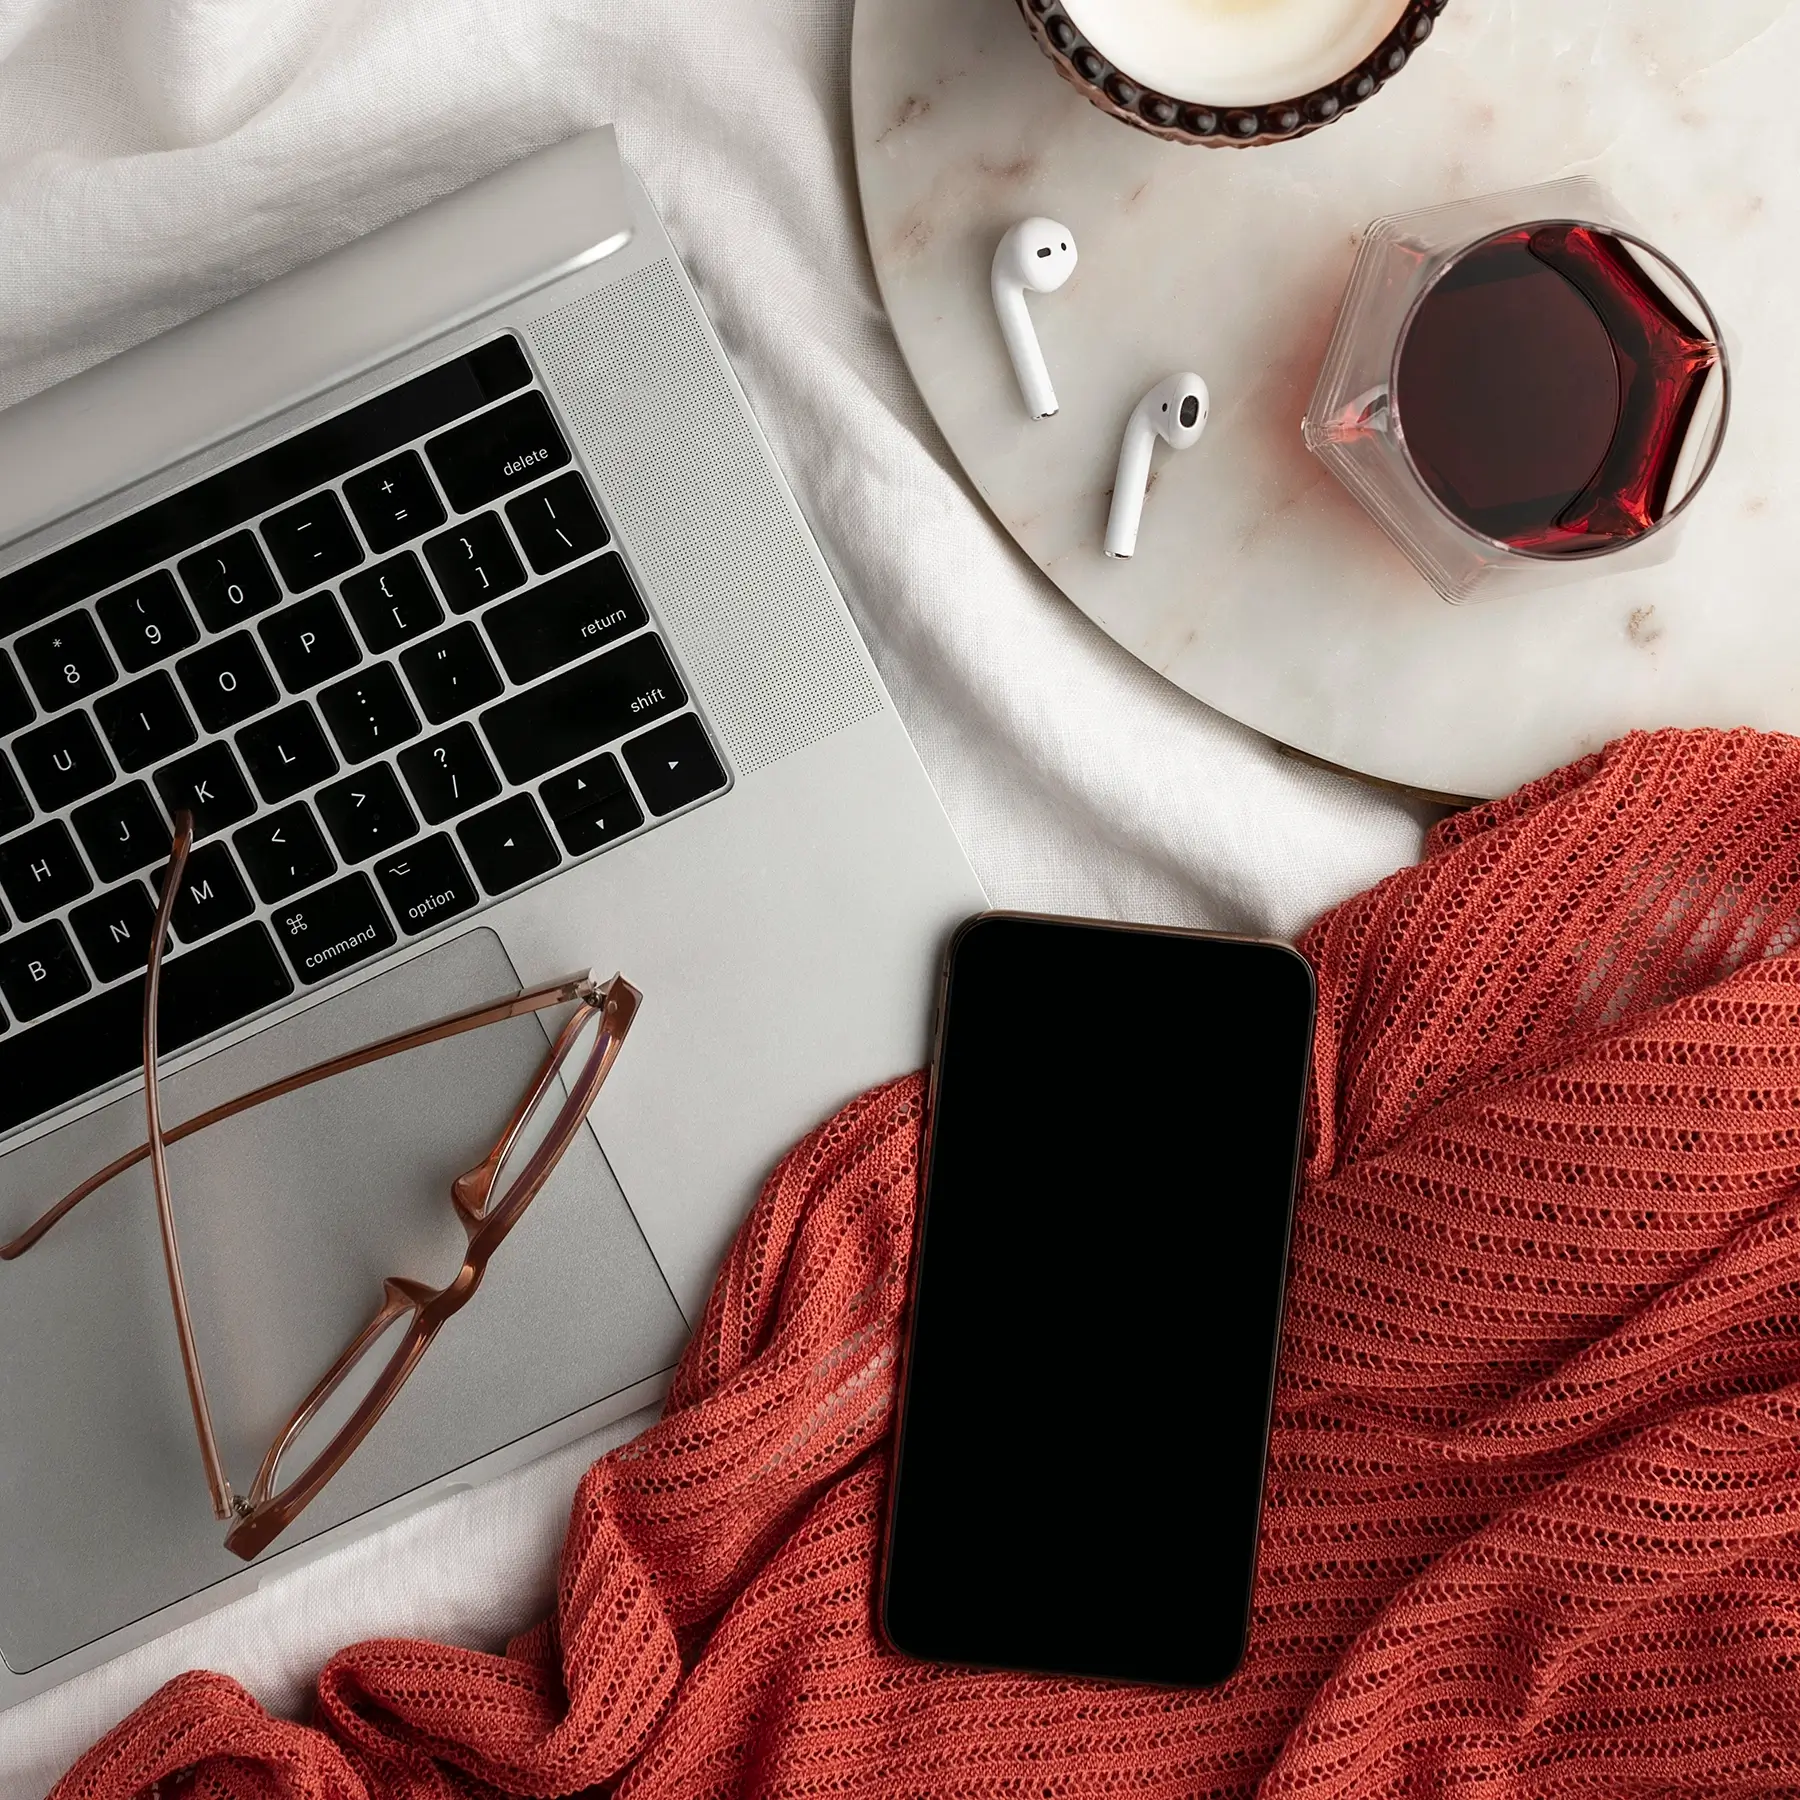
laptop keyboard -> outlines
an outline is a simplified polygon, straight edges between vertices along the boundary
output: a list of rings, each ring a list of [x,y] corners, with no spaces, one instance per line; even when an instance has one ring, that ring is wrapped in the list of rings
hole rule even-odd
[[[136,1065],[148,942],[176,811],[192,811],[198,828],[166,955],[160,1041],[175,1051],[721,792],[728,778],[516,338],[501,336],[0,579],[0,1132],[125,1076]]]

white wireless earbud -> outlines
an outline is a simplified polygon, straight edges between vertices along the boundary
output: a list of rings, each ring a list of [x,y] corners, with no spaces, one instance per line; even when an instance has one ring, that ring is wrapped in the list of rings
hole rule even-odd
[[[1022,221],[1005,233],[996,250],[991,268],[991,289],[998,320],[1028,412],[1035,420],[1056,414],[1058,405],[1047,366],[1024,298],[1026,289],[1043,294],[1058,290],[1077,267],[1078,254],[1072,234],[1061,223],[1037,216]]]
[[[1186,372],[1169,376],[1144,396],[1130,417],[1122,440],[1104,548],[1108,557],[1129,558],[1134,552],[1149,479],[1154,441],[1159,436],[1177,450],[1190,448],[1200,439],[1207,423],[1210,402],[1207,384],[1198,374]]]

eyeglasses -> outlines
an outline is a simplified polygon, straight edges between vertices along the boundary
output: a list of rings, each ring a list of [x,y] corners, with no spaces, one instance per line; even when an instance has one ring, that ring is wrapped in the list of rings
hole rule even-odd
[[[195,836],[191,814],[179,813],[152,934],[145,983],[143,1042],[146,1142],[94,1174],[0,1250],[0,1261],[20,1258],[88,1196],[147,1159],[151,1169],[163,1254],[192,1414],[215,1517],[229,1523],[224,1547],[248,1561],[267,1547],[334,1478],[381,1418],[447,1321],[474,1297],[492,1257],[546,1183],[582,1128],[632,1023],[642,995],[621,976],[597,985],[590,974],[574,976],[444,1018],[323,1062],[210,1109],[165,1131],[157,1074],[160,977],[170,918]],[[488,1155],[451,1183],[450,1200],[467,1238],[462,1265],[448,1285],[436,1289],[402,1276],[385,1280],[380,1307],[306,1396],[273,1441],[247,1493],[235,1493],[226,1474],[215,1435],[189,1309],[171,1200],[167,1147],[209,1127],[315,1083],[473,1030],[570,1004],[574,1008]],[[528,1147],[531,1126],[548,1098],[560,1088],[565,1096],[546,1130]],[[575,1054],[591,1025],[597,1029],[584,1059]]]

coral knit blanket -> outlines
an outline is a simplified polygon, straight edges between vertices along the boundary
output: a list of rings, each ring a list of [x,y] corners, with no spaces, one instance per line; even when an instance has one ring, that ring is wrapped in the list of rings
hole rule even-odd
[[[1747,733],[1641,735],[1436,830],[1424,861],[1332,912],[1305,939],[1323,997],[1253,1628],[1242,1673],[1214,1692],[1175,1692],[961,1672],[903,1661],[876,1639],[872,1601],[915,1193],[922,1085],[910,1077],[861,1098],[790,1153],[744,1226],[657,1427],[595,1465],[575,1496],[555,1615],[499,1655],[415,1642],[363,1642],[326,1665],[312,1724],[274,1720],[229,1679],[196,1672],[171,1683],[85,1757],[56,1790],[64,1800],[125,1800],[151,1787],[248,1800],[568,1794],[592,1785],[637,1800],[739,1796],[1146,1796],[1471,1797],[1793,1794],[1800,1789],[1800,956],[1800,740]],[[1096,1433],[1069,1443],[1070,1461],[1129,1467],[1130,1449]],[[1194,1370],[1194,1409],[1166,1429],[1205,1433],[1207,1371]],[[1008,1405],[1002,1372],[973,1368],[999,1414]]]

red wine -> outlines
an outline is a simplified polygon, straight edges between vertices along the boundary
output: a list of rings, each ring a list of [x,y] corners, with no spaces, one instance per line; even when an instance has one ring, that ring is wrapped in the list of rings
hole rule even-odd
[[[1420,300],[1400,346],[1393,399],[1405,446],[1423,482],[1454,516],[1487,537],[1536,554],[1590,554],[1642,535],[1660,521],[1703,387],[1720,354],[1717,344],[1681,312],[1618,237],[1593,226],[1553,223],[1521,226],[1488,239],[1453,263]]]

